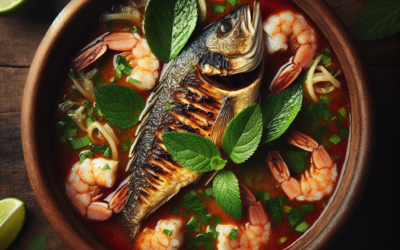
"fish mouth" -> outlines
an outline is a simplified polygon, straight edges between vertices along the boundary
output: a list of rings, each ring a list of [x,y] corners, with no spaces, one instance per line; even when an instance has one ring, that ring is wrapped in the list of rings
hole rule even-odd
[[[251,13],[250,7],[251,6],[247,5],[245,11],[244,20],[239,24],[242,31],[251,37],[251,43],[247,47],[245,51],[241,55],[233,56],[226,56],[229,58],[229,62],[232,68],[231,72],[228,74],[235,74],[249,72],[255,70],[261,62],[263,58],[263,54],[264,48],[263,39],[262,20],[261,13],[260,4],[258,0],[256,0],[254,3],[253,13]]]

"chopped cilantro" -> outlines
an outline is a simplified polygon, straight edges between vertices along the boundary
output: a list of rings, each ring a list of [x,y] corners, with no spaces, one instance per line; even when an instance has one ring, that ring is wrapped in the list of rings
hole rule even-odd
[[[127,80],[131,83],[137,83],[141,84],[142,82],[138,80],[131,77]]]
[[[118,56],[116,62],[117,63],[116,72],[117,77],[120,78],[123,76],[121,75],[130,76],[132,73],[133,69],[123,56]]]
[[[200,232],[200,224],[198,220],[194,217],[192,217],[189,222],[188,222],[186,226],[189,231],[196,232]]]
[[[292,207],[285,205],[282,206],[283,208],[284,213],[288,213],[289,215],[290,211],[291,213]]]
[[[293,207],[288,215],[289,224],[290,226],[294,226],[304,221],[304,215],[295,207]]]
[[[171,208],[171,213],[178,215],[178,210],[176,206],[175,206]]]
[[[116,81],[115,77],[112,77],[110,80],[111,83],[115,83]]]
[[[325,54],[324,54],[321,59],[321,61],[325,67],[328,67],[332,64],[331,57]]]
[[[337,153],[333,153],[332,156],[335,160],[339,160],[340,158],[338,154]]]
[[[79,155],[79,159],[81,163],[82,162],[89,157],[93,157],[94,155],[93,151],[89,150],[83,150],[85,151],[81,151]]]
[[[336,145],[341,141],[342,141],[342,138],[338,135],[335,133],[329,138],[329,141]]]
[[[217,238],[219,234],[213,226],[209,225],[207,227],[206,233],[207,231],[207,234],[211,234],[214,240],[215,239]]]
[[[278,225],[281,220],[282,220],[283,216],[283,209],[282,205],[287,203],[288,201],[286,197],[282,196],[281,196],[276,197],[276,198],[268,200],[266,204],[266,207],[268,211],[272,216],[273,221],[275,225]]]
[[[320,99],[321,103],[325,104],[326,105],[330,103],[329,96],[325,95],[321,95],[323,96],[320,96]]]
[[[104,153],[103,155],[108,158],[112,157],[111,156],[111,149],[108,147]]]
[[[96,121],[96,117],[87,117],[86,120],[86,124],[88,127],[95,122],[93,121]]]
[[[226,9],[226,5],[222,5],[212,4],[213,12],[216,13],[224,13]]]
[[[140,35],[141,31],[137,26],[135,26],[130,30],[134,33],[139,33]]]
[[[216,226],[222,222],[222,218],[218,216],[214,216],[213,219],[214,226]]]
[[[309,68],[311,68],[314,63],[314,60],[312,60],[309,65]]]
[[[292,150],[287,152],[288,157],[285,160],[290,170],[298,174],[304,171],[307,165],[305,160],[301,153],[298,151]],[[308,155],[307,151],[305,157],[309,156]],[[305,151],[301,151],[302,153]]]
[[[295,231],[299,233],[304,233],[309,227],[309,225],[305,222],[303,222],[301,223],[294,228]]]
[[[132,145],[133,143],[129,138],[127,139],[126,140],[121,142],[120,147],[120,148],[123,153],[128,151]]]
[[[229,234],[228,237],[230,240],[234,240],[237,239],[238,234],[238,230],[237,228],[233,228]]]
[[[190,71],[193,71],[195,69],[193,65],[191,63],[190,67]]]
[[[166,236],[171,236],[173,231],[172,230],[164,229],[163,230],[164,234],[168,235]]]
[[[68,141],[72,152],[73,151],[74,151],[81,148],[88,146],[91,142],[88,136],[84,136],[86,137],[76,138],[70,138]]]
[[[107,164],[102,168],[103,172],[105,170],[109,170],[110,168],[108,164]]]
[[[337,111],[339,117],[346,120],[348,119],[346,109],[343,107],[339,109],[338,112]]]
[[[69,74],[73,79],[77,79],[78,78],[78,74],[76,70],[71,70],[69,73]]]
[[[64,131],[63,136],[67,139],[72,138],[70,137],[75,137],[77,134],[77,129],[75,128],[66,128]]]
[[[315,205],[316,204],[311,203],[309,204],[301,204],[301,210],[303,213],[307,213],[312,212],[316,210]]]
[[[117,128],[117,134],[121,134],[121,130]]]
[[[279,244],[282,244],[286,242],[287,240],[287,238],[285,237],[281,237],[278,241]]]
[[[167,103],[165,105],[166,110],[171,110],[171,104]]]
[[[280,187],[281,186],[277,185],[276,184],[275,189],[280,189]]]
[[[211,198],[213,196],[213,192],[212,187],[209,187],[205,189],[205,193],[207,197]]]

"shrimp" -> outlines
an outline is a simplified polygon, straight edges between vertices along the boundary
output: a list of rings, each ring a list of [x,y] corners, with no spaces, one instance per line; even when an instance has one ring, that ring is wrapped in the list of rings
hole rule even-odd
[[[241,194],[242,202],[246,205],[248,205],[248,212],[249,222],[246,226],[238,227],[235,225],[226,225],[220,224],[216,227],[216,231],[219,232],[218,238],[218,244],[217,246],[218,250],[258,250],[267,243],[271,232],[271,224],[269,218],[265,212],[263,207],[260,201],[256,201],[255,197],[245,185],[239,181],[239,185],[241,190]],[[238,235],[237,238],[233,240],[229,239],[229,234],[235,227],[238,231]]]
[[[140,247],[140,249],[145,250],[175,250],[180,249],[183,243],[184,239],[184,235],[182,231],[183,225],[182,220],[178,219],[166,219],[158,221],[156,228],[153,230],[145,228],[143,232],[139,237],[137,242]],[[167,235],[167,233],[171,233],[171,236]]]
[[[290,176],[289,170],[279,153],[275,151],[269,152],[266,158],[266,161],[275,179],[280,185],[282,189],[290,200],[296,199],[300,201],[317,201],[328,195],[332,192],[338,175],[337,170],[337,166],[323,145],[320,145],[310,137],[300,132],[290,129],[286,133],[285,140],[291,144],[307,151],[312,152],[312,163],[310,169],[305,171],[301,176],[300,181]]]
[[[107,203],[98,201],[102,197],[103,193],[102,192],[104,188],[111,188],[114,184],[116,180],[116,172],[118,167],[118,163],[117,161],[101,158],[92,160],[88,158],[81,163],[79,162],[72,167],[71,172],[66,184],[66,192],[73,205],[81,217],[90,220],[94,220],[101,221],[106,220],[111,217],[113,210]],[[113,204],[117,202],[114,198]],[[126,191],[126,188],[121,191]]]
[[[270,87],[270,91],[274,94],[279,93],[292,83],[302,71],[308,69],[311,62],[316,54],[317,46],[317,38],[314,29],[310,26],[302,15],[293,13],[289,11],[285,11],[278,14],[271,16],[267,21],[263,23],[268,50],[270,54],[282,49],[286,51],[290,45],[294,53],[294,55],[287,64],[283,65],[275,77]]]

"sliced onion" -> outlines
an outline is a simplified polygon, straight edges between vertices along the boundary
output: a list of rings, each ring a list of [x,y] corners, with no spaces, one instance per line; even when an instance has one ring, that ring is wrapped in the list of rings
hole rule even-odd
[[[120,142],[116,136],[112,128],[107,124],[105,124],[104,127],[109,133],[110,135],[113,139],[116,145],[119,145],[120,143]]]
[[[135,11],[137,12],[131,14],[125,13],[107,14],[102,14],[100,18],[101,23],[102,22],[106,22],[112,20],[116,20],[120,19],[125,20],[129,20],[135,23],[136,26],[141,26],[141,15],[139,11]]]
[[[99,122],[95,121],[89,126],[88,131],[89,138],[92,140],[93,136],[93,130],[96,128],[103,134],[107,141],[111,149],[112,155],[112,159],[116,161],[118,160],[118,153],[115,142],[114,141],[108,130],[103,127]]]
[[[335,88],[332,84],[331,86],[323,88],[316,86],[314,88],[315,92],[316,92],[320,94],[326,94],[332,92]]]
[[[94,99],[94,95],[93,98],[81,85],[80,87],[80,83],[75,79],[69,75],[70,79],[71,79],[78,90],[86,99]]]
[[[320,101],[319,100],[316,95],[313,88],[313,76],[316,68],[322,57],[322,53],[321,55],[317,56],[315,60],[314,61],[313,65],[311,67],[308,71],[307,76],[306,86],[309,93],[312,99],[316,102]]]
[[[341,88],[341,83],[330,74],[325,68],[326,67],[320,66],[318,66],[318,69],[322,71],[322,72],[329,80],[335,87],[340,88]]]

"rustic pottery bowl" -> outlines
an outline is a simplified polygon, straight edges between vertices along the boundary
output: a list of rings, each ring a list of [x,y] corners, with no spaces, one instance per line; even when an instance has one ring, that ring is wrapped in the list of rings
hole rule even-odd
[[[52,164],[48,131],[49,125],[50,102],[56,77],[66,56],[70,55],[71,44],[75,41],[79,33],[83,32],[87,23],[113,2],[109,0],[72,0],[54,21],[40,45],[33,60],[26,83],[23,100],[22,111],[22,140],[25,160],[31,184],[41,207],[47,218],[57,232],[69,247],[76,249],[107,249],[105,245],[91,233],[73,211],[64,196],[55,176]],[[360,201],[368,179],[369,169],[373,154],[374,142],[374,123],[370,92],[366,84],[366,73],[362,62],[349,32],[330,7],[323,0],[292,0],[299,9],[306,13],[327,39],[341,66],[348,86],[351,109],[351,126],[349,154],[346,168],[338,190],[325,212],[312,229],[292,245],[291,249],[323,249],[332,242],[346,225]]]

